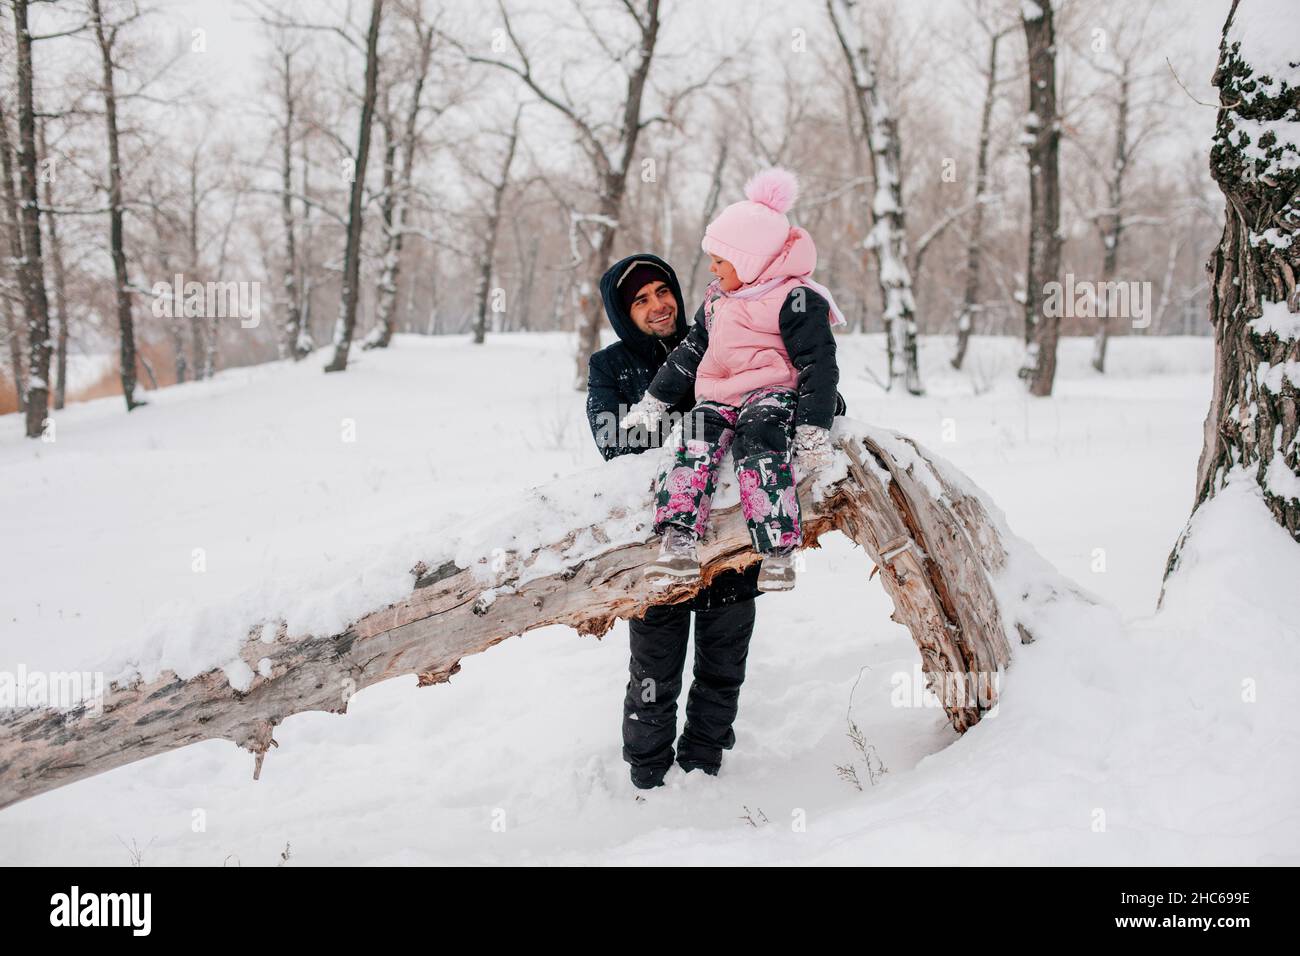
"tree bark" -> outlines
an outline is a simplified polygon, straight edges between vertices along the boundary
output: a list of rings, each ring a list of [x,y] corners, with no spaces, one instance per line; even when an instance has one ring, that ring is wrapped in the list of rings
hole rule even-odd
[[[1300,108],[1300,88],[1264,81],[1268,68],[1249,62],[1249,52],[1229,36],[1236,17],[1253,9],[1234,0],[1224,27],[1214,80],[1221,97],[1210,159],[1211,172],[1226,200],[1224,231],[1211,257],[1210,316],[1216,341],[1212,397],[1204,426],[1204,443],[1197,470],[1193,515],[1235,475],[1245,471],[1258,486],[1269,512],[1294,540],[1300,543],[1300,441],[1297,436],[1300,348],[1300,293],[1295,278],[1300,269],[1300,223],[1293,201],[1300,188],[1300,167],[1294,162],[1300,146],[1270,133],[1255,142],[1250,133],[1260,121],[1295,115]],[[1189,531],[1185,529],[1171,552],[1165,578],[1175,571]]]
[[[875,64],[860,25],[857,0],[827,0],[827,8],[848,66],[865,135],[875,189],[871,210],[873,222],[867,241],[875,259],[882,298],[887,347],[889,388],[900,381],[911,395],[924,394],[920,378],[916,319],[911,276],[909,271],[901,173],[901,149],[897,121],[878,85]]]
[[[0,715],[0,807],[146,757],[210,738],[229,739],[256,754],[255,777],[273,740],[272,729],[292,714],[313,710],[345,714],[350,696],[362,688],[403,674],[416,673],[422,686],[446,681],[460,669],[461,658],[538,627],[563,623],[584,634],[603,635],[618,618],[640,617],[650,605],[683,601],[723,570],[756,562],[739,505],[714,511],[712,529],[701,544],[702,582],[656,593],[646,586],[640,573],[658,552],[649,528],[650,496],[630,502],[611,485],[607,516],[528,553],[484,556],[464,567],[447,560],[432,569],[419,562],[409,598],[360,618],[341,634],[289,640],[282,622],[274,639],[264,639],[262,625],[254,626],[240,654],[256,675],[246,690],[234,691],[219,668],[184,681],[171,674],[108,689],[99,714],[31,709]],[[1011,661],[1011,646],[1034,640],[1026,625],[1037,602],[1060,600],[1069,583],[1050,579],[1032,595],[998,584],[1014,539],[960,474],[901,435],[845,421],[837,444],[848,473],[814,501],[808,481],[801,486],[808,546],[835,529],[862,547],[894,604],[893,619],[911,630],[927,674],[953,728],[963,733],[998,703],[1000,676]],[[646,514],[640,542],[611,541],[603,529],[637,511]],[[526,525],[537,504],[529,500],[511,526]],[[600,493],[601,472],[589,477]]]
[[[1027,382],[1030,393],[1036,396],[1051,395],[1055,375],[1059,317],[1046,307],[1049,282],[1059,281],[1060,261],[1059,125],[1056,108],[1055,34],[1051,0],[1028,0],[1022,6],[1022,21],[1028,45],[1029,85],[1029,115],[1026,120],[1026,133],[1033,139],[1028,151],[1030,182],[1030,229],[1026,275],[1025,315],[1026,355],[1019,373]]]
[[[27,323],[28,373],[25,406],[27,437],[38,438],[43,435],[48,415],[50,394],[49,379],[51,348],[48,299],[45,285],[40,218],[40,199],[37,173],[36,118],[33,97],[32,37],[27,22],[28,0],[14,0],[13,6],[17,53],[18,121],[18,161],[20,185],[20,218],[23,241],[23,259],[19,271],[23,284]]]
[[[362,220],[362,203],[377,91],[378,56],[377,49],[382,10],[384,0],[372,0],[370,21],[367,37],[365,88],[361,113],[356,158],[350,192],[349,215],[344,261],[342,300],[333,342],[335,349],[333,359],[325,368],[326,373],[346,370],[355,325],[359,296]]]
[[[128,412],[146,403],[135,398],[136,380],[136,354],[131,297],[124,242],[124,209],[114,72],[113,46],[116,38],[116,28],[106,28],[102,14],[101,0],[91,0],[91,13],[97,42],[101,55],[102,82],[108,150],[110,225],[110,248],[114,271],[114,291],[119,330],[119,356],[121,383]]]

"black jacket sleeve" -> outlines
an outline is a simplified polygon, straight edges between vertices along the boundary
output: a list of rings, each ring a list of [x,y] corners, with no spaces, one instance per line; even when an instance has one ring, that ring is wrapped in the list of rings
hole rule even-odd
[[[629,411],[631,404],[619,383],[616,360],[612,364],[608,356],[598,352],[590,356],[588,368],[588,392],[586,409],[590,427],[598,449],[605,460],[628,454],[638,454],[665,444],[675,422],[672,416],[666,415],[660,420],[656,429],[649,431],[640,427],[625,429],[619,427],[620,420]]]
[[[623,441],[624,436],[618,426],[621,415],[626,413],[626,407],[621,403],[616,377],[606,366],[599,352],[590,356],[588,371],[587,416],[598,449],[606,461],[620,455],[644,451],[645,447],[637,447]]]
[[[695,316],[693,325],[685,337],[666,359],[663,365],[656,374],[647,391],[650,395],[671,406],[676,404],[692,392],[697,369],[708,346],[708,335],[704,322],[703,305],[701,305]]]
[[[837,391],[839,376],[834,335],[831,329],[829,305],[826,299],[804,286],[792,291],[782,306],[779,316],[780,333],[791,361],[798,373],[798,389],[799,397],[795,425],[813,425],[829,429],[835,415],[841,413],[842,403]]]

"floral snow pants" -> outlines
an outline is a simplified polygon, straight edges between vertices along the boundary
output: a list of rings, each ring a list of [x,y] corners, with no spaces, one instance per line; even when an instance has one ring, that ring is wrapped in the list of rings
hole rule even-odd
[[[729,448],[733,451],[743,513],[755,551],[760,553],[787,552],[802,544],[801,516],[791,464],[790,444],[798,395],[795,389],[773,386],[758,389],[746,395],[738,407],[703,400],[684,416],[672,447],[672,456],[657,477],[654,531],[661,534],[669,524],[685,528],[700,537],[706,529],[720,464]]]

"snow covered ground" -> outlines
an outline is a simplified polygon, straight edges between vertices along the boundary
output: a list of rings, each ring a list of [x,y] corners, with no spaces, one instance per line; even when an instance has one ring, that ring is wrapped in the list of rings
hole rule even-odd
[[[1183,568],[1155,616],[1164,562],[1189,512],[1213,355],[1210,339],[1113,339],[1105,378],[1087,368],[1090,342],[1063,340],[1056,398],[1029,400],[1015,379],[1018,342],[975,338],[965,373],[948,369],[949,339],[923,340],[924,399],[883,395],[866,368],[881,369],[880,336],[841,339],[842,389],[854,418],[906,432],[959,467],[1003,509],[1012,528],[1059,569],[1115,608],[1086,614],[1067,602],[1035,645],[1017,648],[998,711],[959,740],[934,707],[893,707],[897,674],[912,674],[920,659],[861,554],[836,535],[810,553],[794,593],[762,596],[736,733],[719,778],[671,771],[667,786],[636,802],[619,750],[628,635],[622,622],[600,642],[559,627],[536,631],[464,660],[452,683],[419,690],[409,677],[360,692],[346,717],[309,713],[282,724],[257,784],[251,755],[215,740],[116,770],[0,811],[0,862],[124,865],[129,844],[144,848],[143,864],[272,865],[288,843],[292,863],[1300,863],[1300,734],[1292,720],[1300,684],[1300,634],[1292,594],[1300,573],[1300,550],[1264,516],[1249,486],[1235,486],[1200,513]],[[61,412],[54,444],[24,440],[17,416],[0,417],[0,581],[0,670],[196,671],[224,664],[258,615],[286,613],[295,629],[318,630],[403,594],[414,559],[444,550],[472,515],[518,502],[523,488],[603,466],[590,440],[566,335],[496,337],[477,349],[464,338],[400,337],[390,353],[357,353],[347,374],[322,375],[323,358],[225,372],[212,381],[150,393],[150,406],[128,416],[109,398]],[[887,770],[873,783],[847,734],[849,713]],[[863,790],[841,779],[835,767],[856,761]]]

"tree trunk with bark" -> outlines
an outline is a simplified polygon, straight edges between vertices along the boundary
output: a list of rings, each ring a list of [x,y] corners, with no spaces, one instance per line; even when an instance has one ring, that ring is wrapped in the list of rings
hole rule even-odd
[[[1051,0],[1023,0],[1022,21],[1028,45],[1029,109],[1025,132],[1032,141],[1027,151],[1030,180],[1030,226],[1025,296],[1026,357],[1018,375],[1027,381],[1031,395],[1050,396],[1054,382],[1060,316],[1055,308],[1048,309],[1048,283],[1059,282],[1060,258],[1059,124],[1056,107],[1056,48]]]
[[[618,619],[642,616],[649,606],[684,601],[726,568],[742,568],[757,560],[738,504],[713,512],[711,531],[701,542],[702,581],[655,592],[644,583],[641,572],[658,552],[650,527],[650,491],[632,501],[612,483],[607,490],[608,513],[589,526],[576,527],[530,551],[485,554],[463,566],[443,558],[415,564],[410,597],[360,618],[339,635],[289,639],[283,621],[253,626],[239,655],[255,675],[248,686],[235,691],[220,668],[184,681],[173,674],[107,689],[100,712],[31,709],[0,714],[0,807],[125,764],[205,739],[228,739],[254,752],[256,777],[277,725],[293,714],[310,711],[345,713],[352,693],[402,674],[416,673],[422,686],[445,682],[459,671],[462,658],[536,628],[560,623],[599,637]],[[1042,577],[1030,585],[1007,586],[1008,548],[1016,543],[985,498],[950,466],[896,433],[845,421],[837,438],[837,479],[815,496],[809,480],[801,485],[808,547],[829,531],[841,531],[863,549],[866,570],[874,566],[894,606],[892,618],[912,632],[927,678],[955,731],[965,732],[998,703],[1002,673],[1011,664],[1012,646],[1034,641],[1026,623],[1047,603],[1086,598],[1060,577]],[[501,519],[506,527],[524,527],[535,516],[536,498]],[[610,539],[607,528],[636,527],[640,540]],[[599,494],[608,471],[587,476]]]
[[[22,281],[27,322],[26,328],[28,352],[25,406],[27,437],[38,438],[43,435],[48,415],[50,394],[49,379],[51,348],[48,299],[45,284],[40,217],[40,201],[37,171],[36,116],[33,99],[32,37],[28,27],[28,0],[14,0],[13,7],[17,52],[18,131],[18,165],[20,188],[20,219],[24,254],[19,273]]]
[[[116,38],[116,27],[106,26],[102,13],[101,0],[91,0],[91,13],[97,43],[101,56],[102,95],[104,102],[108,152],[110,224],[110,248],[114,271],[114,290],[119,332],[119,356],[121,383],[125,402],[128,412],[146,403],[135,398],[137,361],[131,297],[124,241],[124,204],[114,72],[114,45]]]
[[[1219,90],[1220,105],[1210,158],[1211,172],[1226,200],[1224,229],[1210,259],[1210,316],[1216,342],[1213,387],[1197,474],[1193,515],[1235,476],[1244,472],[1257,484],[1269,513],[1291,537],[1300,543],[1300,292],[1295,279],[1300,270],[1300,215],[1295,202],[1300,190],[1300,137],[1284,132],[1297,126],[1276,121],[1300,114],[1300,86],[1286,86],[1275,79],[1278,66],[1243,44],[1238,18],[1260,15],[1260,8],[1234,0],[1224,28],[1214,83]],[[1176,570],[1188,530],[1183,531],[1169,558],[1165,578]],[[1271,121],[1272,129],[1255,139],[1260,129]],[[1284,23],[1253,26],[1279,30]]]
[[[357,149],[350,191],[349,216],[344,261],[344,270],[341,307],[333,339],[334,357],[325,368],[326,373],[346,370],[355,325],[359,298],[362,220],[362,203],[377,91],[378,57],[377,46],[384,0],[372,0],[370,21],[367,36],[365,82]]]
[[[924,394],[920,378],[916,315],[908,259],[901,167],[901,147],[896,120],[877,81],[876,68],[862,28],[857,0],[827,0],[827,8],[847,63],[864,132],[875,189],[871,210],[873,222],[867,241],[875,259],[882,296],[888,360],[888,387],[901,383],[912,396]]]

